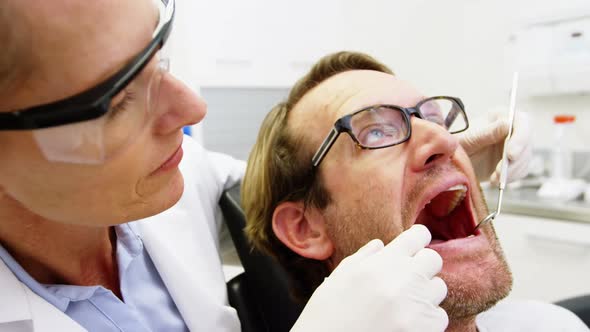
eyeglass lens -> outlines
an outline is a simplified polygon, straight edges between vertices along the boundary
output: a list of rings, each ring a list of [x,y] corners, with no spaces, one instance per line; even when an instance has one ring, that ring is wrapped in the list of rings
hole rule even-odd
[[[400,109],[394,107],[382,106],[376,106],[352,115],[350,122],[352,132],[359,144],[370,148],[387,146],[396,144],[408,138],[410,127],[410,120],[406,114]],[[451,133],[459,132],[465,129],[467,125],[465,114],[460,106],[454,100],[445,98],[438,98],[425,101],[418,108],[423,119],[440,125],[446,129]]]
[[[115,155],[120,151],[145,128],[149,113],[157,108],[162,78],[167,68],[163,64],[157,53],[135,79],[131,82],[117,95],[113,97],[108,113],[101,117],[93,120],[32,131],[33,135],[46,158],[51,161],[94,164],[103,162]]]

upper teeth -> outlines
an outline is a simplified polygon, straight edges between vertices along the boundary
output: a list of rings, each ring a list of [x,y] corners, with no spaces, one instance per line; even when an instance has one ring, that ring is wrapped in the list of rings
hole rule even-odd
[[[456,193],[453,200],[452,199],[449,205],[447,215],[455,209],[460,202],[462,202],[465,197],[467,191],[467,187],[464,185],[457,185],[453,187],[448,189],[447,191],[455,191]]]
[[[446,190],[447,191],[455,191],[460,190],[465,192],[466,190],[467,192],[467,187],[465,185],[461,184],[457,185],[456,185]]]
[[[462,202],[466,195],[467,189],[466,185],[456,185],[446,190],[440,194],[436,197],[437,203],[432,205],[430,201],[427,206],[431,214],[437,217],[444,217],[448,215]]]

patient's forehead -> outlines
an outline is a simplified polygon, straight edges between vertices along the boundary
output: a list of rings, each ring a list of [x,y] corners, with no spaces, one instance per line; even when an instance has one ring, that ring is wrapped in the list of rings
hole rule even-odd
[[[310,91],[299,101],[291,112],[289,121],[291,129],[298,133],[304,131],[312,144],[316,145],[320,144],[338,118],[367,106],[378,104],[391,104],[404,107],[414,106],[425,97],[409,83],[387,73],[369,70],[354,70],[338,74],[326,80]]]

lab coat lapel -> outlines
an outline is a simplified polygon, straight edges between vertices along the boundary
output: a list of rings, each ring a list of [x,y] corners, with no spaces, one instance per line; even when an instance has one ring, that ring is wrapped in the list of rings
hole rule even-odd
[[[0,309],[0,332],[9,331],[38,332],[62,331],[67,332],[82,332],[87,331],[58,309],[40,297],[19,281],[3,262],[0,259],[0,290],[2,307]]]
[[[234,309],[224,304],[227,298],[221,265],[217,250],[211,238],[207,224],[202,220],[195,220],[196,216],[183,208],[182,203],[158,215],[139,222],[140,232],[147,250],[159,273],[188,327],[192,331],[240,331],[239,323]],[[194,208],[199,209],[193,205],[199,205],[198,201],[191,200]]]
[[[4,263],[1,259],[0,261],[0,291],[2,302],[2,306],[0,309],[0,331],[2,331],[2,324],[19,321],[28,321],[32,320],[32,316],[27,299],[25,288]]]

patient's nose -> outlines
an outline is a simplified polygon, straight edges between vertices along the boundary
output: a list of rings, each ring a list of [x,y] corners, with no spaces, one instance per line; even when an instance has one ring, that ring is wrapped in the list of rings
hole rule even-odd
[[[411,169],[415,172],[419,172],[433,167],[438,164],[448,162],[457,149],[459,144],[457,138],[449,133],[445,128],[435,123],[418,118],[412,117],[411,119],[412,133],[409,141],[411,154],[409,158]]]

